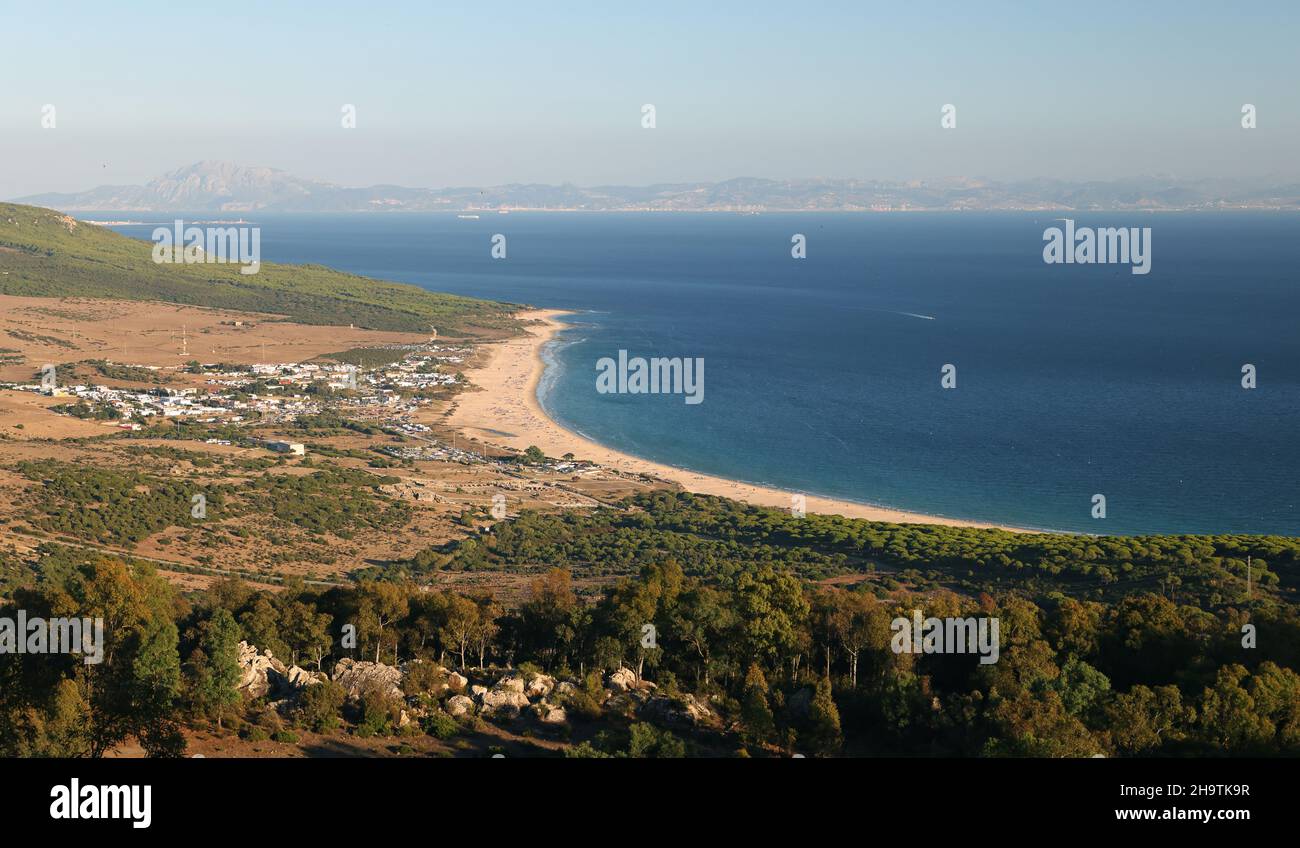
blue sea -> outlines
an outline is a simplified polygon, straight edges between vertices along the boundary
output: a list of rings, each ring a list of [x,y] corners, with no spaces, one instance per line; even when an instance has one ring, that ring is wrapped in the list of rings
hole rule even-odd
[[[551,366],[539,391],[545,410],[565,425],[603,444],[652,460],[745,481],[926,513],[1030,527],[1101,533],[1299,533],[1300,289],[1300,216],[1279,213],[1167,214],[1118,213],[1074,215],[1078,227],[1151,227],[1152,271],[1138,277],[1125,265],[1045,265],[1043,229],[1058,224],[1055,213],[730,214],[511,214],[466,220],[452,214],[256,215],[264,261],[320,264],[436,290],[576,311],[572,325],[546,353]],[[623,349],[631,356],[703,357],[705,402],[689,406],[680,395],[609,395],[595,391],[596,361]],[[178,215],[150,215],[146,225],[114,228],[142,239]],[[494,233],[507,237],[507,259],[489,256]],[[807,238],[807,259],[791,258],[791,236]],[[1257,368],[1258,388],[1242,388],[1242,365]],[[941,388],[941,367],[956,367],[956,389]],[[1094,494],[1106,496],[1106,518],[1092,518]],[[79,217],[120,220],[122,213],[90,213]]]

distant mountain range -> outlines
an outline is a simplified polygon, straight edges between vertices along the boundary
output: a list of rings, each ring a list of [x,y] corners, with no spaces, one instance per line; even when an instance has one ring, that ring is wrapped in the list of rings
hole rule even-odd
[[[901,182],[842,179],[781,180],[740,178],[720,182],[674,183],[640,187],[513,184],[499,186],[428,189],[385,185],[351,188],[299,178],[279,169],[206,161],[178,169],[141,186],[103,186],[79,193],[51,193],[18,198],[18,202],[70,211],[157,212],[300,212],[537,210],[560,211],[709,211],[732,212],[797,211],[1013,210],[1074,211],[1135,210],[1300,209],[1300,184],[1293,181],[1187,180],[1151,177],[1103,182],[1074,182],[1046,179],[1000,182],[960,178]]]

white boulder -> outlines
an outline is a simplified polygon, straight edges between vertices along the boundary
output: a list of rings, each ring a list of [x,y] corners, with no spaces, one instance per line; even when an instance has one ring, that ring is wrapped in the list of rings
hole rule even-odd
[[[525,682],[523,677],[517,673],[510,673],[498,680],[493,688],[494,690],[524,693],[525,689]]]
[[[237,688],[252,697],[263,697],[269,694],[275,686],[276,680],[284,677],[286,669],[282,662],[274,658],[270,650],[259,653],[256,647],[243,641],[239,642],[239,654],[237,660],[240,672],[240,679]]]
[[[470,697],[458,694],[453,696],[447,700],[444,706],[445,711],[453,717],[461,717],[470,714],[474,711],[474,702]]]
[[[398,668],[380,663],[343,658],[336,664],[332,678],[342,686],[350,699],[357,700],[365,692],[377,687],[395,700],[403,698],[400,686],[402,675]]]
[[[516,718],[522,710],[529,706],[529,701],[526,695],[521,691],[494,688],[483,695],[480,702],[480,714],[487,716],[497,716],[507,718]]]
[[[687,727],[696,727],[709,721],[713,715],[707,706],[692,695],[686,694],[677,699],[662,695],[656,695],[645,701],[640,710],[642,716],[665,723]]]
[[[606,684],[613,692],[618,693],[624,692],[637,687],[637,678],[635,673],[630,669],[624,667],[620,667],[607,675]]]
[[[531,677],[526,684],[524,690],[524,694],[531,698],[543,698],[550,694],[556,685],[554,678],[544,674],[536,674]]]
[[[534,705],[532,709],[539,720],[545,724],[564,724],[567,720],[567,716],[563,707],[543,701]]]

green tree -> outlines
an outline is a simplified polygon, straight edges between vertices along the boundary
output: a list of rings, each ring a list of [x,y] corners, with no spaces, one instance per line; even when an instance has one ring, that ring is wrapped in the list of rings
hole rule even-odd
[[[499,627],[496,622],[500,609],[490,591],[474,595],[474,600],[479,609],[478,617],[470,635],[473,648],[478,652],[478,668],[484,668],[488,649],[495,639],[499,631]]]
[[[479,606],[472,600],[456,593],[449,593],[443,622],[439,630],[439,637],[444,644],[457,653],[461,670],[466,668],[466,653],[470,646],[476,629],[479,625]]]
[[[566,569],[554,568],[534,580],[530,586],[528,597],[519,608],[520,628],[523,648],[537,657],[549,668],[566,656],[576,636],[575,615],[578,611],[578,601],[572,589],[570,572]]]
[[[191,686],[195,702],[201,713],[217,720],[218,731],[222,729],[225,713],[241,699],[237,687],[241,676],[238,664],[240,630],[232,615],[225,608],[218,608],[201,626],[198,649],[191,656]]]
[[[92,755],[93,742],[84,719],[92,709],[76,679],[64,678],[57,683],[49,704],[45,709],[35,706],[26,709],[24,733],[13,736],[5,750],[12,755],[27,757],[80,758]]]
[[[746,659],[774,668],[789,660],[794,668],[806,640],[806,621],[810,611],[799,582],[792,574],[776,572],[768,566],[759,571],[742,573],[736,583],[735,603],[738,609],[739,643]]]
[[[314,606],[299,599],[289,601],[282,613],[282,631],[289,647],[291,665],[297,665],[300,656],[310,659],[315,662],[318,671],[322,669],[323,659],[331,652],[333,641],[328,630],[333,620],[332,616],[323,612],[318,612]]]
[[[87,664],[79,654],[59,654],[33,661],[30,656],[0,655],[0,752],[18,753],[42,750],[60,755],[100,757],[133,735],[151,756],[174,754],[184,746],[174,723],[177,668],[176,629],[171,620],[171,588],[148,567],[131,568],[119,560],[95,556],[70,563],[68,568],[52,567],[41,587],[14,591],[14,604],[32,617],[89,620],[92,631],[83,635],[98,643],[99,661]]]
[[[265,594],[259,593],[250,608],[238,617],[244,640],[261,651],[270,650],[274,656],[282,660],[290,659],[291,650],[281,636],[281,613],[272,599]]]
[[[1214,686],[1205,688],[1198,713],[1197,729],[1199,738],[1213,748],[1225,753],[1244,754],[1259,753],[1269,749],[1277,730],[1268,715],[1263,712],[1251,693],[1250,676],[1246,668],[1238,663],[1219,668]]]
[[[318,733],[330,732],[339,725],[339,713],[344,703],[346,694],[341,685],[333,681],[324,681],[306,687],[299,696],[298,708],[300,721],[311,730]]]
[[[1164,745],[1181,741],[1186,737],[1187,726],[1195,717],[1194,709],[1184,706],[1179,688],[1171,685],[1155,687],[1136,685],[1128,693],[1119,693],[1105,708],[1105,723],[1116,750],[1121,754],[1144,755],[1156,752]]]
[[[177,705],[181,686],[181,670],[178,649],[178,633],[175,623],[162,611],[137,625],[132,661],[131,709],[137,723],[136,735],[149,756],[177,756],[184,752],[185,743],[176,720]]]
[[[670,615],[668,631],[673,641],[684,648],[684,653],[691,657],[697,683],[708,686],[715,666],[718,662],[717,653],[724,653],[726,635],[738,629],[735,608],[721,591],[708,585],[694,585],[684,589]]]
[[[774,716],[768,702],[768,683],[757,663],[752,663],[746,675],[741,710],[741,723],[745,740],[752,744],[762,745],[772,738],[775,732]]]
[[[648,723],[635,721],[629,728],[630,737],[626,756],[634,758],[684,758],[686,754],[685,744],[669,731],[660,729]]]
[[[830,755],[839,751],[843,743],[839,712],[833,698],[830,680],[824,676],[818,682],[810,704],[806,730],[800,737],[808,744],[813,752],[820,755]]]
[[[1036,694],[1022,688],[1016,692],[1014,697],[999,699],[989,714],[995,729],[985,746],[985,754],[997,756],[1034,757],[1090,757],[1101,751],[1101,746],[1090,734],[1081,721],[1067,711],[1059,695],[1050,689],[1044,689]]]
[[[1085,719],[1093,709],[1110,690],[1110,681],[1104,674],[1085,662],[1072,658],[1061,667],[1060,674],[1047,685],[1060,696],[1068,714]]]
[[[392,583],[371,581],[363,584],[360,590],[357,625],[358,637],[366,644],[373,643],[375,647],[375,662],[379,663],[381,650],[391,648],[396,665],[399,643],[397,633],[392,626],[407,616],[409,612],[409,596],[406,588]]]

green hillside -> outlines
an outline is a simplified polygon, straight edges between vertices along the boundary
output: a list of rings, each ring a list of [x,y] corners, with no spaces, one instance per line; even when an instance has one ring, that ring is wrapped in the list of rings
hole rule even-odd
[[[858,572],[886,589],[905,585],[929,591],[945,588],[970,597],[1013,589],[1039,598],[1061,593],[1110,603],[1133,593],[1154,593],[1208,609],[1280,602],[1294,607],[1300,582],[1300,539],[1279,536],[1209,535],[1090,536],[1081,534],[1017,533],[997,529],[894,524],[820,514],[797,518],[786,512],[715,497],[678,492],[655,492],[633,495],[621,508],[547,514],[525,511],[512,521],[497,523],[490,534],[470,537],[416,554],[405,569],[418,574],[438,566],[455,570],[528,568],[539,563],[568,569],[578,576],[634,575],[646,564],[674,560],[689,575],[722,579],[770,565],[786,568],[810,581]]]
[[[372,329],[424,332],[434,325],[441,336],[471,336],[512,327],[512,305],[426,291],[414,286],[374,280],[315,265],[288,265],[263,262],[257,274],[243,275],[235,264],[158,264],[152,260],[152,245],[93,225],[78,222],[58,212],[37,207],[0,203],[0,293],[25,296],[71,296],[160,301],[197,306],[280,314],[300,323],[323,325],[353,325]]]

